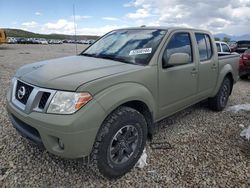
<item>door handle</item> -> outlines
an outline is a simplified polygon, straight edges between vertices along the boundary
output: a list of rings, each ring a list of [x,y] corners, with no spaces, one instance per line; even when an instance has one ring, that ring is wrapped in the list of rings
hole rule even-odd
[[[198,70],[194,68],[195,69],[192,69],[191,73],[194,77],[198,72]]]
[[[214,64],[210,67],[214,70],[218,69],[217,68],[217,65],[215,64]]]

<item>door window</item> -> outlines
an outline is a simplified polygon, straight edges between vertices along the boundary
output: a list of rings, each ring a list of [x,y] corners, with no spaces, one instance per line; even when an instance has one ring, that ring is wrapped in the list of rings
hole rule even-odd
[[[170,56],[175,53],[187,53],[189,56],[190,64],[193,61],[192,48],[191,42],[190,35],[189,33],[175,33],[171,38],[164,52],[163,56],[167,57],[167,60],[169,60]],[[162,67],[166,67],[166,64],[165,66]]]
[[[212,56],[212,47],[210,38],[207,34],[203,34],[197,33],[195,35],[199,51],[200,59],[200,61],[204,61],[210,59]]]

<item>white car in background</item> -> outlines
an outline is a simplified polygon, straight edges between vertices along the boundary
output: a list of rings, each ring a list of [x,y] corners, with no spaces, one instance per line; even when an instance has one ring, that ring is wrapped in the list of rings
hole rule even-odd
[[[41,38],[39,39],[38,39],[40,44],[48,45],[48,41],[46,39],[42,38]]]
[[[216,45],[219,57],[220,56],[228,55],[232,53],[230,48],[228,44],[224,42],[218,41],[216,41]]]
[[[7,38],[8,44],[16,44],[17,42],[16,38],[12,37],[9,37]]]

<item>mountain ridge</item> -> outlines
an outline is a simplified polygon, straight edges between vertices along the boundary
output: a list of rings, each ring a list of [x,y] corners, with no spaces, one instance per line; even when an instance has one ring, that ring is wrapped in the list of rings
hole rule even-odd
[[[77,39],[78,40],[86,40],[93,39],[95,40],[99,38],[99,36],[87,35],[75,35],[57,34],[44,34],[36,33],[20,29],[2,28],[6,33],[7,37],[14,37],[31,38],[37,38],[54,39],[58,39],[62,40],[66,39],[73,40]]]
[[[231,41],[247,40],[250,40],[250,34],[238,35],[232,35],[224,33],[217,33],[219,34],[215,34],[214,37],[219,38],[221,39],[219,40],[223,40],[224,37],[230,38]]]

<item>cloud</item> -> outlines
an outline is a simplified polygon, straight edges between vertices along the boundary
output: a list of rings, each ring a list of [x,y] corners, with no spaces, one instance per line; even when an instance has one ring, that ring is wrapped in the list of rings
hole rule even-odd
[[[114,17],[102,17],[103,20],[114,21],[119,21],[121,19]]]
[[[31,22],[25,22],[21,24],[23,26],[29,28],[33,28],[37,26],[38,24],[38,23],[34,21],[29,21]]]
[[[54,22],[49,22],[44,24],[40,24],[33,21],[23,23],[21,29],[28,30],[30,30],[37,33],[52,34],[50,33],[65,34],[71,34],[71,35],[75,34],[74,22],[70,20],[62,19],[60,19]],[[128,27],[128,25],[103,25],[105,26],[97,27],[79,27],[81,28],[76,27],[77,36],[78,35],[96,35],[100,36],[110,31],[121,28]]]
[[[150,16],[151,16],[150,12],[149,10],[145,8],[140,8],[142,9],[137,9],[135,13],[129,13],[125,16],[128,18],[133,19],[141,19],[146,18]]]
[[[124,4],[123,6],[126,7],[134,7],[132,6],[136,7],[141,5],[146,1],[144,0],[138,0],[134,1],[136,0],[132,0],[129,2]]]
[[[35,12],[35,15],[39,16],[43,14],[40,12]]]
[[[221,1],[213,0],[188,0],[184,1],[178,0],[133,0],[123,6],[126,7],[133,7],[136,9],[134,12],[130,12],[125,15],[127,19],[135,20],[139,19],[145,24],[154,23],[154,25],[177,26],[185,25],[189,27],[199,28],[204,29],[208,29],[215,33],[218,32],[224,32],[234,34],[240,34],[249,33],[250,17],[250,0],[219,0]],[[238,29],[240,26],[241,30]]]
[[[184,1],[178,0],[133,0],[122,6],[127,7],[128,12],[124,14],[122,18],[112,17],[104,17],[100,18],[105,24],[105,21],[114,21],[115,24],[97,25],[99,22],[94,22],[97,26],[91,27],[77,27],[77,33],[80,34],[101,35],[111,30],[123,27],[124,25],[129,26],[151,25],[156,26],[167,26],[172,27],[172,26],[197,28],[210,30],[211,32],[216,33],[222,32],[230,34],[239,35],[249,33],[250,17],[250,0],[237,0],[239,1],[231,0],[188,0]],[[74,34],[74,26],[73,15],[71,17],[41,24],[39,24],[34,21],[22,23],[22,26],[37,32],[46,33],[53,33]],[[79,21],[92,18],[92,16],[84,15],[75,15],[76,21]]]
[[[93,27],[81,28],[77,29],[77,34],[80,35],[96,35],[100,36],[107,33],[107,32],[117,29],[128,27],[127,25],[104,25],[106,26],[98,27]]]
[[[85,19],[89,19],[93,17],[91,16],[85,15],[81,16],[83,15],[75,15],[75,20],[77,21],[81,21]],[[74,16],[73,15],[69,18],[72,20],[74,20]]]
[[[74,23],[73,21],[69,21],[65,19],[59,19],[58,21],[54,22],[49,22],[43,25],[42,27],[42,31],[46,33],[56,33],[69,34],[73,34],[74,32]]]

